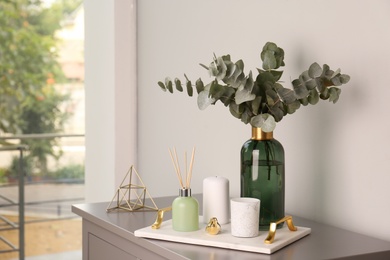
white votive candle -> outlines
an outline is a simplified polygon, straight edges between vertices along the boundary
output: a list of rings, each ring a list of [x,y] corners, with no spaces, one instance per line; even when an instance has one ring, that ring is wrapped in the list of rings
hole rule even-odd
[[[224,224],[229,223],[230,219],[230,214],[229,191],[229,179],[219,176],[212,176],[204,179],[203,182],[203,222],[207,224],[212,217],[217,217],[219,224]]]

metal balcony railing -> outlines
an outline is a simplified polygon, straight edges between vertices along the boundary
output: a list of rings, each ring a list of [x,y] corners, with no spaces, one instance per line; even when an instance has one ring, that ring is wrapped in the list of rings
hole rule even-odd
[[[0,253],[13,252],[19,252],[19,259],[23,260],[25,255],[24,252],[24,245],[25,241],[24,230],[24,186],[23,161],[23,152],[28,148],[23,145],[16,145],[14,146],[4,147],[0,147],[0,151],[19,151],[19,167],[18,190],[19,198],[17,203],[8,198],[1,196],[7,203],[5,204],[12,205],[17,205],[19,213],[19,222],[15,223],[7,218],[0,215],[1,220],[6,223],[6,227],[0,229],[0,231],[4,230],[15,229],[19,229],[19,247],[18,247],[12,243],[6,238],[0,235],[0,240],[9,246],[10,249],[2,250],[1,249]]]
[[[19,151],[19,168],[17,182],[12,184],[0,184],[0,209],[9,207],[13,208],[17,207],[18,218],[18,222],[12,221],[8,218],[0,213],[0,242],[5,243],[8,247],[8,249],[0,250],[0,253],[18,252],[20,260],[25,260],[25,224],[36,222],[64,219],[76,217],[77,216],[63,216],[61,215],[63,203],[68,202],[83,201],[85,197],[81,197],[53,198],[39,199],[35,201],[30,200],[26,202],[25,197],[25,191],[26,185],[33,185],[45,183],[53,183],[57,184],[66,183],[83,183],[85,180],[74,180],[70,181],[65,179],[52,180],[48,180],[37,182],[31,181],[25,182],[28,177],[23,168],[23,162],[24,152],[28,151],[28,147],[25,145],[12,145],[8,146],[0,146],[0,152],[10,152]],[[26,207],[28,207],[45,204],[56,205],[55,209],[57,213],[57,218],[52,218],[48,217],[26,221],[25,218]],[[0,137],[0,140],[8,140],[13,139],[17,140],[30,139],[67,138],[72,137],[84,137],[84,134],[27,134],[25,135],[17,135],[5,137]],[[5,237],[1,235],[1,231],[11,230],[16,228],[18,231],[18,246],[12,243]],[[17,187],[17,199],[15,199],[16,196],[9,196],[1,194],[1,190],[12,186]]]

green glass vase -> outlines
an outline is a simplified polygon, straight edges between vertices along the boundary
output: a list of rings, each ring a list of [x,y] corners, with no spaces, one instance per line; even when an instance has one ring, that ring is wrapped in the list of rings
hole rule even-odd
[[[273,132],[264,132],[259,128],[252,128],[252,138],[244,143],[241,150],[241,197],[250,197],[260,199],[259,230],[269,230],[270,222],[275,222],[285,216],[285,170],[284,149],[280,142],[273,138]],[[277,228],[282,228],[283,223],[280,223]]]

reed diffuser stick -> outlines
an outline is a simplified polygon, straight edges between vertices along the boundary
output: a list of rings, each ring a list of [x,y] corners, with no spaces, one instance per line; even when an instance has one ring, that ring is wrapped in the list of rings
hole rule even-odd
[[[179,181],[181,187],[184,188],[183,185],[183,184],[180,172],[179,173],[179,169],[176,164],[172,154],[171,150],[169,149],[170,156],[175,169],[176,174]]]
[[[192,177],[192,172],[194,160],[195,152],[195,147],[193,147],[191,159],[189,173],[189,175],[187,179],[187,188],[190,188],[191,179]]]
[[[186,187],[189,188],[188,174],[187,161],[187,152],[185,152],[185,171],[186,183]]]
[[[179,162],[175,146],[174,148],[174,154],[176,159],[176,163],[178,171],[178,173],[180,177],[182,187],[184,188],[182,180],[182,176]]]

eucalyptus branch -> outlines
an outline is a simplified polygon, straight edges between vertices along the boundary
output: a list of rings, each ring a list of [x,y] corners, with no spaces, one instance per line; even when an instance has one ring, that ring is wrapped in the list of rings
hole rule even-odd
[[[196,86],[198,107],[202,110],[220,101],[227,107],[233,116],[240,119],[245,124],[249,123],[254,127],[261,127],[265,132],[273,131],[276,125],[286,114],[292,114],[303,105],[314,105],[318,103],[319,99],[328,100],[334,103],[338,101],[341,91],[340,86],[347,83],[350,79],[348,75],[340,73],[340,70],[332,71],[326,63],[322,67],[318,64],[314,63],[296,79],[291,82],[292,89],[283,87],[279,80],[284,72],[277,69],[284,66],[284,51],[272,42],[267,42],[260,55],[262,62],[262,69],[257,68],[258,74],[254,80],[251,71],[245,76],[243,60],[232,62],[229,54],[219,57],[215,55],[209,66],[199,64],[208,71],[213,80],[205,85],[200,77],[194,86],[185,74],[187,94],[193,96],[193,87]],[[183,92],[182,82],[177,78],[173,81],[167,77],[164,82],[159,81],[158,84],[163,91],[167,90],[173,94],[173,84],[178,92]]]

